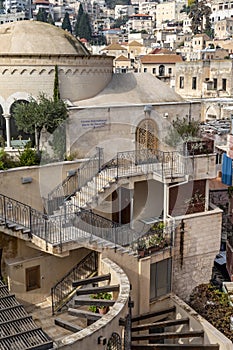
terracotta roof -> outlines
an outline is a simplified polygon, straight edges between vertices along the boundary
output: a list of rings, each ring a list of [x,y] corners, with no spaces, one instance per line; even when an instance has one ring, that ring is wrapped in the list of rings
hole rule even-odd
[[[109,45],[102,49],[101,51],[110,50],[126,50],[126,48],[121,45],[117,43],[113,43]]]
[[[203,34],[199,33],[201,34],[196,34],[194,37],[194,38],[199,37],[203,37],[207,40],[210,40],[210,37],[206,34],[205,33]]]
[[[146,63],[150,64],[157,63],[172,63],[181,62],[183,61],[181,56],[172,54],[159,54],[155,55],[146,55],[141,57],[141,63]]]
[[[128,46],[134,46],[143,47],[143,45],[137,41],[136,40],[132,40],[134,41],[128,43]]]
[[[175,54],[177,53],[173,52],[172,51],[165,48],[156,48],[152,50],[149,54]]]
[[[130,59],[129,59],[125,56],[123,55],[121,55],[114,60],[116,61],[130,61]]]

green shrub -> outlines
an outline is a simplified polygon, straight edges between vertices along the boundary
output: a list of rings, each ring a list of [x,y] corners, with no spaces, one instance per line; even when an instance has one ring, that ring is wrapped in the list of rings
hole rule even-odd
[[[40,162],[40,156],[35,149],[30,148],[30,146],[26,146],[23,152],[20,153],[19,158],[19,162],[20,166],[27,166],[38,165]]]
[[[10,156],[3,148],[1,149],[0,150],[0,170],[4,170],[18,166],[18,162],[14,160],[12,156]]]

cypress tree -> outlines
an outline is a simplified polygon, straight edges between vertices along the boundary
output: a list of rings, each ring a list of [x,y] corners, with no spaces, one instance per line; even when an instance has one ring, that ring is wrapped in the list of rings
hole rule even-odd
[[[89,41],[91,40],[92,34],[90,22],[88,14],[83,11],[83,8],[81,3],[80,5],[75,26],[75,35],[79,37],[80,38],[84,38],[88,40]]]
[[[72,33],[72,27],[70,21],[68,12],[66,12],[64,17],[63,20],[62,25],[62,29],[66,30],[71,33]]]
[[[59,84],[58,73],[58,67],[59,66],[55,65],[55,70],[54,85],[54,90],[53,97],[54,101],[56,101],[60,100]]]
[[[36,19],[37,21],[46,22],[47,22],[47,14],[45,10],[45,9],[40,8],[37,14]]]

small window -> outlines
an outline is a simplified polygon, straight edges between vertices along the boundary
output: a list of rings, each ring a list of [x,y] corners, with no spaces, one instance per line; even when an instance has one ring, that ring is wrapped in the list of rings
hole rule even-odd
[[[168,73],[171,74],[172,74],[172,68],[168,68]]]
[[[153,68],[153,72],[152,70],[153,74],[156,74],[156,68]]]
[[[197,86],[197,79],[198,78],[194,77],[192,79],[192,89],[195,90],[196,90]]]
[[[40,265],[32,267],[26,269],[26,291],[29,291],[40,288]]]
[[[213,89],[217,90],[217,80],[215,77],[213,80]]]
[[[144,68],[144,72],[147,72],[147,68]]]
[[[179,87],[180,89],[184,89],[184,77],[182,76],[180,76]]]
[[[165,295],[171,291],[171,259],[166,259],[159,262],[151,264],[150,267],[150,300],[152,300],[163,295]]]
[[[227,81],[224,77],[222,80],[222,90],[225,91],[226,91],[226,85]]]

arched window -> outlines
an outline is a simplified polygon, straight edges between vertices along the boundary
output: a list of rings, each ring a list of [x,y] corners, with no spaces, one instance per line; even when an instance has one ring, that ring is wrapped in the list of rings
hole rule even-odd
[[[165,74],[165,66],[164,65],[160,65],[159,68],[159,76],[164,76]]]
[[[14,139],[19,139],[19,137],[24,140],[28,140],[30,138],[31,142],[32,140],[32,145],[34,145],[35,136],[31,134],[25,133],[24,131],[20,130],[18,130],[14,117],[13,118],[14,109],[18,103],[28,103],[28,101],[26,100],[17,100],[11,105],[10,110],[11,117],[10,120],[10,126],[11,138]]]

